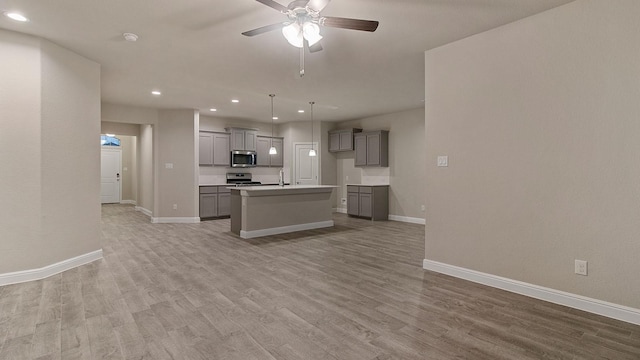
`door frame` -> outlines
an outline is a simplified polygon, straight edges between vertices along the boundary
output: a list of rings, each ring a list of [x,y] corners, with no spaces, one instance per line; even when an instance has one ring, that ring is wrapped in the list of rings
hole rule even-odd
[[[293,152],[292,162],[293,162],[291,167],[292,171],[292,175],[291,182],[294,186],[296,181],[298,171],[297,166],[298,162],[297,161],[298,153],[296,149],[298,145],[302,145],[313,146],[314,149],[316,149],[317,157],[316,155],[317,161],[314,162],[316,179],[316,185],[320,185],[320,174],[319,170],[320,166],[319,167],[320,161],[320,151],[318,147],[318,142],[294,142],[293,147],[292,154]]]
[[[121,148],[109,147],[101,146],[101,156],[102,156],[102,152],[111,152],[118,153],[119,157],[119,171],[120,177],[118,181],[118,199],[117,203],[121,203],[122,201],[122,182],[123,177],[122,168],[122,150]],[[104,204],[102,201],[102,199],[100,204]],[[101,180],[102,178],[102,173],[101,175]]]

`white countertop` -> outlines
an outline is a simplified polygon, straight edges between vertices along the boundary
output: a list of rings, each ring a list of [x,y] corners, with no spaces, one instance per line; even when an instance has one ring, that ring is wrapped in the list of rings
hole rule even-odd
[[[251,186],[233,187],[229,187],[233,190],[256,191],[262,191],[285,190],[292,190],[315,189],[331,189],[336,188],[339,186],[329,185],[287,185],[283,186],[275,185],[259,185],[257,186]]]

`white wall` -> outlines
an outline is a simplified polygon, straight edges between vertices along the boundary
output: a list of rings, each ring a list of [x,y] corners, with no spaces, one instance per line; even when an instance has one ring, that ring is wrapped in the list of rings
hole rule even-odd
[[[640,264],[637,260],[640,249],[640,161],[640,76],[639,57],[640,51],[639,2],[635,0],[581,0],[478,35],[426,52],[426,117],[427,215],[425,258],[431,260],[640,309]],[[587,277],[574,274],[574,258],[589,261],[589,273]],[[437,155],[449,155],[449,168],[436,168]]]
[[[3,60],[3,66],[0,70],[0,125],[0,165],[3,171],[0,180],[0,226],[3,232],[0,242],[0,274],[39,268],[100,250],[100,152],[99,148],[100,122],[100,65],[47,41],[18,33],[0,30],[0,56]]]

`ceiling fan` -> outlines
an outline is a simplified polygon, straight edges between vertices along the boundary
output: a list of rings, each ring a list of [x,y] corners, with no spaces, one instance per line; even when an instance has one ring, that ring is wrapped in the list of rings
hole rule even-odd
[[[288,17],[288,21],[265,26],[244,32],[242,34],[249,37],[275,30],[280,29],[290,44],[301,49],[308,48],[310,52],[316,52],[323,49],[319,42],[322,37],[320,34],[320,26],[374,32],[380,23],[376,21],[336,17],[321,16],[321,12],[328,4],[331,0],[295,0],[289,3],[286,7],[272,0],[255,0],[280,12]]]

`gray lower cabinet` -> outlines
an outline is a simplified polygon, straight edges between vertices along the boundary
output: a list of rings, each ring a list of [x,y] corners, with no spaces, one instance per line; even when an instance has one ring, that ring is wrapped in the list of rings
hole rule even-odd
[[[199,215],[201,219],[222,217],[226,217],[230,216],[230,191],[225,184],[224,186],[200,186],[200,194]]]
[[[355,166],[360,167],[388,167],[388,131],[382,130],[375,131],[369,131],[358,133],[354,135],[355,153]]]
[[[348,215],[370,218],[372,220],[388,220],[388,209],[389,187],[388,185],[347,185],[347,211]]]

